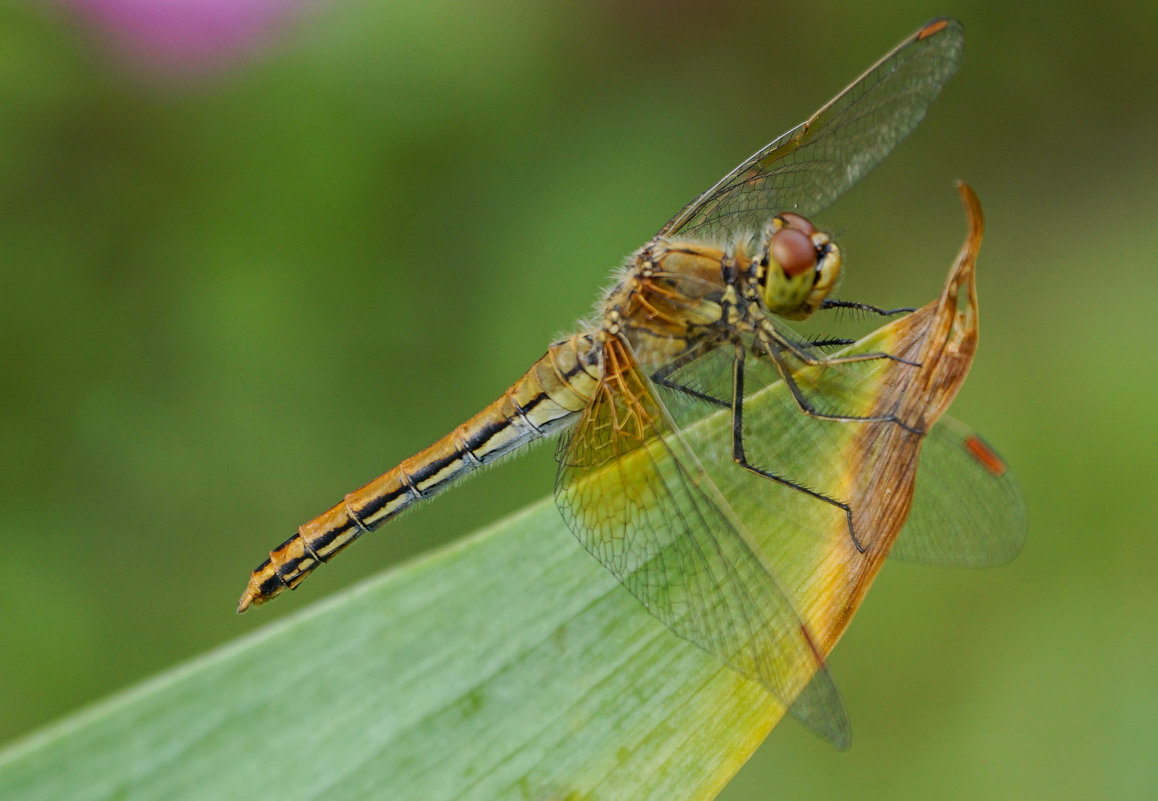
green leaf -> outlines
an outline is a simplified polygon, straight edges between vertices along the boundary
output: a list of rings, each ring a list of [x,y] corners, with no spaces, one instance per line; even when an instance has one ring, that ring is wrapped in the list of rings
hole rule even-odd
[[[543,502],[443,551],[422,558],[148,682],[9,748],[0,757],[0,798],[26,801],[80,799],[228,799],[258,796],[282,800],[378,798],[405,799],[692,799],[713,797],[779,719],[781,711],[764,691],[666,629],[576,544],[551,502]]]

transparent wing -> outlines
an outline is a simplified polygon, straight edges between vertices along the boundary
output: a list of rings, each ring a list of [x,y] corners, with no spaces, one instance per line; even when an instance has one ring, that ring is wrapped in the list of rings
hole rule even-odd
[[[943,18],[931,21],[900,44],[807,120],[754,154],[674,216],[658,233],[662,236],[694,234],[703,237],[758,231],[774,213],[791,210],[808,217],[820,211],[858,182],[893,150],[922,120],[927,109],[959,66],[963,45],[963,29],[957,20]]]
[[[679,435],[648,377],[642,372],[624,344],[614,339],[604,349],[605,377],[569,437],[560,446],[556,499],[564,518],[580,542],[637,597],[649,611],[680,636],[714,654],[742,674],[760,682],[802,722],[839,746],[846,747],[850,738],[848,721],[835,687],[823,665],[820,650],[787,595],[753,547],[742,524],[695,455]]]
[[[1015,478],[999,455],[973,430],[953,418],[943,417],[929,433],[922,446],[913,506],[892,551],[895,557],[925,563],[961,566],[993,566],[1007,563],[1019,553],[1026,539],[1027,525],[1023,497]]]

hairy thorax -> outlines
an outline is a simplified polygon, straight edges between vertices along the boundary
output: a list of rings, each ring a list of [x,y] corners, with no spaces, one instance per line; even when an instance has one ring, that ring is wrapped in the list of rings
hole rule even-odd
[[[742,247],[726,248],[711,244],[656,239],[636,253],[629,263],[621,281],[607,296],[602,326],[605,334],[623,337],[631,346],[641,364],[662,364],[675,358],[706,340],[726,338],[739,322],[746,302],[737,289],[749,271],[750,257]]]

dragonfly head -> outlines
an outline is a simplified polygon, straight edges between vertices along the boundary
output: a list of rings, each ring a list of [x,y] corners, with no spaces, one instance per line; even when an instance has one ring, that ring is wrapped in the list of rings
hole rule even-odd
[[[764,267],[761,279],[763,299],[771,312],[788,319],[802,320],[814,313],[834,287],[839,276],[841,265],[840,251],[827,234],[817,230],[810,221],[796,214],[786,212],[776,216],[766,234],[761,260]]]

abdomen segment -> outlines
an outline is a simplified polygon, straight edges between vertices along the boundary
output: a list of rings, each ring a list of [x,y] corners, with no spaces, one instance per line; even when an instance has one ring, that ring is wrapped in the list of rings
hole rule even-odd
[[[367,531],[372,531],[412,504],[439,493],[456,480],[534,440],[553,433],[571,423],[592,394],[598,379],[594,340],[591,335],[579,334],[557,343],[496,401],[429,447],[358,490],[348,494],[341,503],[298,528],[297,533],[269,553],[269,558],[254,570],[238,604],[238,612],[271,599],[286,589],[293,589],[314,570]]]

